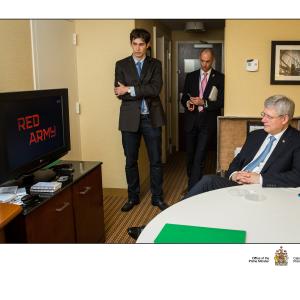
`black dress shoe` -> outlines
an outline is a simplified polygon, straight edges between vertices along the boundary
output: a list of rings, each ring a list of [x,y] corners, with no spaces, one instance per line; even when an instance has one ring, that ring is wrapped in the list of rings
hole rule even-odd
[[[142,226],[140,227],[129,227],[127,230],[128,233],[130,237],[131,237],[136,240],[137,240],[139,236],[145,227],[146,226]]]
[[[123,206],[121,209],[122,212],[127,212],[131,210],[134,206],[139,204],[140,202],[141,201],[136,201],[128,200]]]
[[[169,207],[168,204],[163,201],[152,201],[152,205],[155,206],[159,207],[161,209],[159,210],[164,210]]]

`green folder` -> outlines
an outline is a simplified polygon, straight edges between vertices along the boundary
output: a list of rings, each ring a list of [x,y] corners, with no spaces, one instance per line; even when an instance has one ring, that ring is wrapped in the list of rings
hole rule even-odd
[[[245,243],[246,235],[246,231],[240,230],[235,230],[219,228],[214,228],[193,226],[173,224],[166,223],[154,241],[154,243],[217,243]]]

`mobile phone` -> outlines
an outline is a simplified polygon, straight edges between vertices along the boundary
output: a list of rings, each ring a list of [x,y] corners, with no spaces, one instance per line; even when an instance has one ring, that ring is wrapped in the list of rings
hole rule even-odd
[[[195,105],[189,101],[188,102],[188,108],[190,109],[194,109],[194,107]]]

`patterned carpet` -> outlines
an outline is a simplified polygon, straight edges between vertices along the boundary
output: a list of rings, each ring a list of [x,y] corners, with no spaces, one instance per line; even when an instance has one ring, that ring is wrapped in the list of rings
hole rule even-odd
[[[106,243],[132,243],[136,242],[127,234],[127,228],[133,226],[139,226],[147,224],[152,219],[160,212],[159,208],[155,207],[151,205],[151,192],[149,191],[141,200],[140,204],[136,206],[130,211],[125,213],[121,212],[121,208],[125,202],[127,198],[126,196],[110,196],[108,195],[104,197],[104,211],[105,219]],[[165,200],[169,205],[173,205],[181,199],[183,192],[187,185],[187,181],[185,165],[185,158],[184,153],[179,152],[171,156],[168,163],[164,167],[164,183],[163,187]],[[205,174],[214,172],[216,163],[215,152],[209,152],[206,162],[205,170]]]

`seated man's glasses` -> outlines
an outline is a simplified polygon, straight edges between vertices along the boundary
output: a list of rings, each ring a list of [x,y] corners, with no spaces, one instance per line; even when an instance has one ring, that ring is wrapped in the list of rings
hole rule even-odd
[[[263,112],[261,112],[261,114],[262,118],[266,117],[267,119],[271,120],[282,117],[284,115],[275,116],[271,116]]]

